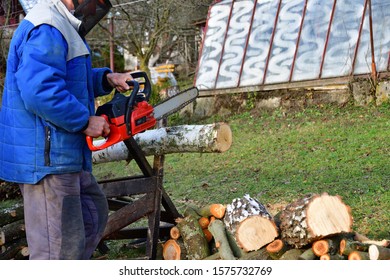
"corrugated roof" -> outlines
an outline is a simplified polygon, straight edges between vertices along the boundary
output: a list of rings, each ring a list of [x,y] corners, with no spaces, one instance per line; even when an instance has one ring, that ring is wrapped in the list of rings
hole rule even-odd
[[[373,71],[382,72],[389,70],[390,31],[388,32],[390,24],[390,0],[229,0],[214,3],[210,8],[198,67],[194,83],[200,90],[232,88],[321,79],[365,74],[369,74]],[[370,25],[370,5],[372,9],[372,25]]]

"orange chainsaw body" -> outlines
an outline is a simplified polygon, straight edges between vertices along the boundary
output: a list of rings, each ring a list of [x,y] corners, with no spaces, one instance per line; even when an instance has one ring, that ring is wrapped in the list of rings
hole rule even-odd
[[[138,92],[140,88],[139,83],[135,80],[129,81],[128,84],[133,87],[132,91],[129,96],[116,92],[113,98],[110,102],[104,104],[97,109],[96,115],[104,117],[109,124],[110,132],[104,143],[98,146],[93,145],[93,138],[87,135],[87,143],[91,151],[95,151],[104,149],[117,143],[128,139],[137,134],[153,127],[156,125],[156,120],[153,115],[154,110],[152,105],[151,105],[146,101],[150,98],[151,88],[149,80],[144,72],[136,72],[131,74],[134,79],[139,78],[144,78],[142,93]]]

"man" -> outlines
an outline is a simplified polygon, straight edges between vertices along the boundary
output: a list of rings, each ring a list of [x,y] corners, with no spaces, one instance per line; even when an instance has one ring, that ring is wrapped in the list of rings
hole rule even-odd
[[[108,210],[107,201],[92,174],[92,155],[86,144],[86,135],[94,137],[109,135],[109,127],[104,118],[94,115],[94,97],[110,93],[114,87],[122,92],[129,88],[125,80],[132,80],[129,74],[113,73],[107,68],[92,69],[90,52],[84,38],[85,34],[106,14],[111,6],[108,0],[42,0],[30,10],[15,32],[10,46],[7,66],[6,79],[0,117],[0,178],[6,181],[15,182],[20,184],[24,200],[26,232],[30,255],[30,259],[89,259],[99,243],[107,221]]]

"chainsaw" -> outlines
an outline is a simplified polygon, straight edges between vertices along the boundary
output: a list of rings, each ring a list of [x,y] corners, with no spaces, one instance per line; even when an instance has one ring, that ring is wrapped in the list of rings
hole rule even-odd
[[[86,138],[89,149],[92,151],[102,150],[119,142],[124,141],[137,134],[154,127],[158,120],[162,119],[176,112],[192,102],[198,97],[198,89],[193,87],[183,91],[169,98],[154,106],[148,103],[151,93],[151,84],[146,72],[131,72],[132,80],[127,82],[131,91],[129,95],[115,91],[112,100],[98,107],[95,115],[104,117],[109,124],[110,132],[105,142],[98,146],[93,145],[93,137],[87,136]]]

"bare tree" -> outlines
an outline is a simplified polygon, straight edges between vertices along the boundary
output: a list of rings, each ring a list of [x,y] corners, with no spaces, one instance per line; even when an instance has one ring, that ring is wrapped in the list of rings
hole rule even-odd
[[[112,38],[115,44],[119,49],[124,50],[136,56],[139,62],[139,67],[143,70],[148,71],[149,67],[159,63],[172,60],[181,57],[184,63],[189,62],[196,63],[194,56],[188,55],[192,47],[192,53],[194,53],[195,38],[197,30],[192,22],[206,18],[209,5],[214,1],[212,0],[123,0],[111,0],[114,7],[111,11],[112,18],[107,21],[101,21],[100,28],[94,28],[87,38],[92,48],[108,49],[111,34],[110,29],[110,23],[115,22],[115,32]],[[8,30],[0,25],[0,89],[3,89],[6,61],[11,34]],[[0,8],[5,12],[7,24],[11,8],[10,1],[0,1]]]
[[[185,55],[188,38],[195,38],[197,31],[193,23],[200,18],[206,18],[208,7],[213,0],[190,0],[186,1],[164,0],[111,0],[114,7],[111,12],[115,23],[115,30],[113,38],[115,45],[136,56],[139,62],[139,66],[142,70],[146,71],[157,62],[163,62],[174,58],[180,56],[188,60],[191,56]],[[99,26],[107,32],[95,31],[92,36],[92,42],[107,42],[110,38],[110,26],[108,22],[102,22]]]

